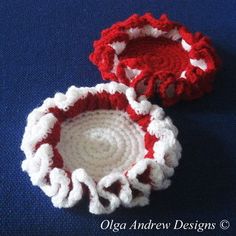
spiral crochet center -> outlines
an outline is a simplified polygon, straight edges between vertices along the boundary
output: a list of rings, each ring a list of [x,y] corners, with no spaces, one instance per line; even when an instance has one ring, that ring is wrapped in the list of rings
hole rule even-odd
[[[156,71],[168,71],[172,72],[175,76],[179,77],[183,71],[184,71],[188,64],[189,60],[187,52],[183,50],[180,43],[167,38],[161,37],[157,38],[149,37],[137,38],[139,39],[130,40],[127,45],[126,48],[119,57],[120,61],[130,59],[134,59],[139,67],[142,67],[146,65],[150,67]]]
[[[142,159],[145,155],[146,151],[144,145],[144,133],[139,126],[130,119],[128,114],[122,111],[114,110],[99,110],[97,111],[90,111],[82,113],[77,116],[62,123],[61,130],[61,136],[60,141],[57,146],[58,150],[63,157],[65,166],[68,170],[72,171],[78,168],[85,168],[88,173],[96,180],[98,180],[112,171],[122,172],[128,169],[138,160]]]

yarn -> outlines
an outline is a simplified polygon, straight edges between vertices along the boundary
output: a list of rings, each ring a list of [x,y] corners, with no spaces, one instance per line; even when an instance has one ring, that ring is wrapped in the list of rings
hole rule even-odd
[[[100,39],[94,42],[94,51],[90,56],[90,60],[97,66],[102,75],[103,79],[116,81],[135,88],[137,93],[140,95],[144,94],[148,97],[158,94],[162,100],[165,107],[171,105],[182,99],[186,100],[190,100],[198,98],[207,92],[211,91],[215,73],[219,65],[219,60],[213,48],[209,39],[198,32],[194,34],[190,33],[185,27],[178,23],[169,20],[166,15],[162,15],[159,19],[155,19],[150,13],[140,16],[135,14],[123,22],[119,22],[102,31]]]
[[[27,172],[33,185],[39,186],[46,195],[50,197],[54,206],[61,208],[72,207],[79,202],[86,192],[90,195],[89,212],[96,214],[112,213],[120,204],[126,207],[143,206],[149,203],[149,196],[152,190],[166,189],[170,184],[169,178],[173,175],[174,169],[178,164],[181,154],[181,147],[176,138],[178,131],[169,118],[164,115],[163,109],[156,105],[152,105],[145,96],[137,97],[134,89],[122,84],[112,82],[107,84],[99,84],[94,87],[84,87],[78,88],[74,86],[70,87],[66,93],[56,93],[53,98],[47,98],[40,107],[36,108],[29,114],[21,146],[26,158],[22,163],[22,169]]]
[[[97,110],[83,113],[63,123],[61,127],[61,136],[60,141],[57,146],[57,148],[61,155],[67,157],[64,161],[66,167],[72,171],[79,167],[86,169],[87,173],[97,181],[112,171],[123,172],[129,168],[133,164],[145,156],[145,149],[143,140],[144,138],[144,133],[140,127],[129,118],[127,114],[122,111],[114,110]]]
[[[120,60],[126,63],[127,58],[127,66],[130,59],[134,59],[136,64],[141,66],[145,66],[145,67],[149,66],[157,72],[165,71],[169,71],[173,73],[177,77],[179,77],[186,67],[188,63],[188,56],[179,43],[175,41],[162,37],[157,38],[147,37],[143,37],[145,38],[140,38],[129,41],[126,48],[119,56]]]

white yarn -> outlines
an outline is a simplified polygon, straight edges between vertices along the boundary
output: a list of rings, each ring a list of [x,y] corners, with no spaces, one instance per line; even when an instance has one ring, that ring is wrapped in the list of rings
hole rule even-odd
[[[29,114],[21,147],[27,157],[22,163],[22,169],[27,172],[31,179],[33,185],[38,185],[52,200],[54,207],[71,207],[80,201],[83,196],[82,183],[88,187],[90,195],[89,211],[95,214],[112,213],[120,204],[127,207],[148,205],[151,190],[157,190],[167,188],[170,183],[169,177],[173,174],[181,155],[181,146],[176,139],[177,131],[169,118],[165,117],[163,109],[156,105],[152,105],[144,96],[137,99],[133,88],[129,88],[122,84],[112,82],[105,84],[100,84],[91,88],[77,88],[73,86],[69,88],[66,94],[57,93],[54,98],[47,98],[41,107],[35,109]],[[98,110],[86,112],[63,122],[61,128],[61,138],[57,147],[64,160],[64,165],[63,169],[52,167],[53,159],[53,148],[50,144],[44,143],[36,151],[34,146],[49,134],[57,120],[55,116],[49,112],[49,108],[57,107],[67,111],[78,99],[85,98],[89,93],[96,94],[104,91],[111,94],[118,92],[124,94],[133,110],[139,115],[149,115],[151,120],[146,131],[158,138],[153,147],[154,152],[153,159],[144,159],[146,152],[144,144],[144,132],[139,125],[133,122],[125,111],[113,110]],[[149,168],[150,183],[142,183],[139,178]],[[120,187],[119,193],[113,193],[107,189],[115,183],[119,183]],[[103,205],[100,201],[101,196],[109,202],[108,206]],[[141,192],[137,197],[133,196],[132,188]],[[70,178],[65,170],[72,172]]]
[[[187,43],[183,38],[181,41],[181,44],[184,50],[186,50],[188,53],[191,49],[191,45]]]
[[[194,59],[190,59],[190,63],[194,66],[199,68],[203,70],[204,72],[207,68],[207,65],[204,59],[198,59],[200,60]]]
[[[141,37],[150,36],[156,38],[161,36],[167,33],[168,32],[163,31],[153,27],[150,25],[146,25],[141,28],[131,28],[125,31],[128,35],[130,40],[135,39]]]
[[[138,125],[131,121],[127,113],[121,111],[111,110],[97,110],[83,113],[72,119],[68,120],[62,124],[61,134],[61,138],[57,147],[62,156],[68,157],[64,161],[65,167],[72,171],[79,167],[86,169],[87,173],[93,177],[97,181],[112,171],[116,171],[123,172],[128,169],[131,165],[144,157],[146,153],[144,145],[144,133]]]
[[[174,41],[179,41],[177,40],[181,39],[181,35],[179,33],[178,29],[176,28],[173,29],[168,32],[169,33],[164,34],[164,36]]]
[[[127,66],[125,69],[126,77],[130,79],[128,80],[131,80],[137,76],[141,73],[141,70],[135,69],[131,69],[131,68]],[[118,62],[117,63],[118,65]]]
[[[136,94],[134,88],[130,87],[132,88],[127,89],[126,94],[128,100],[130,105],[135,111],[137,114],[141,115],[145,115],[149,113],[152,105],[147,99],[143,99],[143,100],[139,102],[137,101],[136,100],[137,95]]]
[[[117,55],[118,55],[124,50],[126,46],[125,42],[113,42],[113,43],[109,45],[115,50]]]

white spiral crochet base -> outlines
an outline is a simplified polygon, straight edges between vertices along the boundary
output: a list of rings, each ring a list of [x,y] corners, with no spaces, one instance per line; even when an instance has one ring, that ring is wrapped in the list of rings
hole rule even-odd
[[[85,87],[79,88],[73,86],[69,88],[66,94],[58,93],[52,98],[46,99],[42,105],[31,112],[28,117],[21,147],[26,157],[22,164],[22,169],[27,172],[31,179],[33,185],[39,186],[47,196],[51,197],[53,205],[57,207],[71,207],[80,201],[84,194],[85,189],[88,189],[90,198],[89,211],[95,214],[111,213],[121,205],[128,207],[143,206],[149,203],[149,196],[152,190],[166,189],[170,183],[169,179],[173,174],[181,155],[181,147],[176,138],[178,132],[169,118],[164,116],[163,109],[156,105],[152,105],[144,96],[137,98],[134,89],[118,83],[112,82],[106,84],[102,84],[89,88]],[[100,199],[106,199],[107,205]]]
[[[140,127],[129,118],[128,114],[117,110],[97,110],[83,113],[74,118],[70,119],[62,124],[61,135],[61,139],[57,147],[62,156],[68,157],[64,161],[64,165],[71,171],[73,171],[79,167],[84,168],[88,174],[94,178],[97,181],[106,175],[112,172],[124,172],[137,161],[142,159],[145,155],[144,134]]]

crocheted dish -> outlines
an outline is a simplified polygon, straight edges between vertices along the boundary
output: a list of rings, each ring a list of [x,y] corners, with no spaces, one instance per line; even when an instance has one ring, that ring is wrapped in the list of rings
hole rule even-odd
[[[78,203],[85,192],[89,193],[90,199],[89,211],[94,214],[111,213],[121,204],[126,207],[141,206],[148,204],[151,189],[156,190],[167,188],[170,183],[169,177],[172,175],[181,155],[181,146],[176,139],[177,130],[168,117],[164,117],[164,112],[159,106],[153,105],[143,97],[136,98],[135,90],[119,83],[112,82],[107,84],[99,84],[94,87],[84,87],[78,88],[74,86],[69,88],[66,94],[56,93],[54,97],[46,99],[41,106],[35,109],[29,114],[21,147],[27,157],[22,164],[22,169],[28,173],[33,185],[39,186],[47,196],[51,197],[52,202],[55,207],[71,207]]]
[[[104,79],[109,80],[118,81],[130,86],[134,87],[139,94],[144,94],[149,97],[157,92],[165,105],[171,105],[182,99],[189,100],[197,98],[201,96],[205,93],[211,91],[213,78],[219,64],[219,60],[208,38],[199,33],[191,34],[185,27],[178,23],[169,20],[166,15],[162,15],[160,19],[156,19],[149,13],[142,16],[133,15],[125,21],[116,23],[111,27],[102,31],[100,40],[94,42],[94,52],[90,55],[90,59],[99,69]]]

